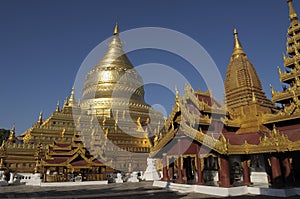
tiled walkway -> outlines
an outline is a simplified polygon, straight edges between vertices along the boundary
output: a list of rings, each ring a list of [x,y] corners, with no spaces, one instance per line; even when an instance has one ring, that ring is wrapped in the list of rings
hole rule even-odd
[[[115,184],[101,185],[85,186],[63,187],[37,187],[21,185],[10,186],[4,187],[0,187],[0,198],[48,198],[52,199],[69,198],[102,198],[125,199],[133,199],[137,198],[148,199],[185,199],[208,198],[214,198],[216,197],[195,193],[186,194],[180,193],[172,192],[152,186],[152,182],[142,182],[138,183],[131,183]],[[257,197],[249,196],[244,196],[242,197],[233,197],[239,199],[257,199],[255,198],[265,199],[263,198],[270,199],[274,197],[256,196]],[[296,197],[290,197],[293,198],[298,198]]]

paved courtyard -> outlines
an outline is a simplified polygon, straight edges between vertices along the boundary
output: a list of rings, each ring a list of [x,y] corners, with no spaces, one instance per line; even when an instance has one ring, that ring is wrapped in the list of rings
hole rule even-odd
[[[10,186],[4,187],[0,187],[0,198],[51,198],[55,199],[66,198],[102,198],[125,199],[134,199],[138,198],[151,199],[185,199],[208,198],[215,198],[217,197],[196,193],[191,193],[187,194],[175,192],[168,191],[163,189],[152,186],[152,182],[142,182],[138,183],[133,183],[113,184],[103,185],[85,186],[63,187],[36,187],[21,185]],[[264,199],[270,199],[275,197],[257,196],[243,196],[241,197],[231,197],[238,199],[257,199],[255,198]],[[290,197],[290,199],[298,198],[300,197]]]

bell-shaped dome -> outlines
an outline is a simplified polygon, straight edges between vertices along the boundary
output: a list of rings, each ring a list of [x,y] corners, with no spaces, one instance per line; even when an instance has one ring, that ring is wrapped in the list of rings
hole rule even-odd
[[[129,106],[129,109],[136,109],[140,113],[147,113],[150,106],[145,103],[144,98],[144,91],[142,78],[134,68],[122,48],[122,43],[119,37],[117,25],[116,26],[113,37],[108,46],[108,50],[101,60],[96,65],[87,75],[86,78],[83,91],[82,100],[80,104],[82,109],[87,109],[91,107],[95,109],[103,109],[101,110],[109,109],[113,107],[119,110]]]

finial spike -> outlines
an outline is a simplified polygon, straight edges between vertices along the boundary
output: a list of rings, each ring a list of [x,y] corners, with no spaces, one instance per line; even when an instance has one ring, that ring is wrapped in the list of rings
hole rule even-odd
[[[289,7],[289,11],[290,21],[298,20],[298,18],[292,3],[292,0],[287,0],[288,5]]]
[[[118,22],[118,18],[116,18],[116,24],[114,30],[113,35],[118,35],[119,33]]]
[[[60,106],[59,99],[56,106],[56,112],[60,112]]]
[[[42,110],[39,115],[38,121],[38,125],[39,123],[41,125],[43,122]]]
[[[8,141],[13,143],[13,141],[14,143],[16,139],[15,136],[15,124],[13,124],[12,129],[11,127],[10,134],[8,140]]]
[[[76,104],[76,101],[74,93],[74,84],[72,87],[71,94],[68,100],[69,106],[74,106],[72,105]]]
[[[234,38],[234,47],[232,56],[237,56],[242,54],[245,55],[245,53],[242,48],[242,46],[238,38],[238,33],[236,28],[235,27],[233,32]]]

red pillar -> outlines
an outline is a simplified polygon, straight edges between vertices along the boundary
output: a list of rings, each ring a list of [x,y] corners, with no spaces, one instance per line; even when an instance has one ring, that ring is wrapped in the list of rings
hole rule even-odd
[[[201,166],[202,166],[201,164],[200,153],[200,149],[198,144],[197,147],[197,153],[196,157],[197,161],[196,159],[197,163],[197,173],[198,179],[197,184],[200,185],[204,184],[202,175],[202,171]]]
[[[179,183],[183,183],[182,173],[181,160],[181,156],[179,155],[177,163],[178,163],[177,171],[178,173],[178,178],[176,182]]]
[[[219,181],[221,182],[219,182],[221,187],[230,187],[230,179],[229,162],[228,157],[224,156],[220,156],[219,159],[220,159],[219,174]]]
[[[290,161],[288,157],[287,157],[283,159],[282,164],[285,169],[284,180],[285,184],[289,186],[294,185],[295,181],[292,175],[291,174],[292,167]]]
[[[242,162],[243,174],[243,184],[248,185],[252,184],[251,183],[250,178],[250,171],[247,161],[249,160],[245,160]]]
[[[187,179],[186,168],[183,167],[182,172],[183,170],[183,183],[187,184],[185,183],[187,183]]]
[[[285,167],[285,176],[284,177],[286,178],[290,176],[291,172],[291,166],[290,162],[288,158],[284,158],[282,162],[284,167]]]
[[[204,184],[202,174],[201,165],[201,161],[199,157],[197,157],[197,169],[198,167],[197,172],[198,179],[197,184],[200,185]]]
[[[169,176],[169,180],[172,181],[173,181],[174,172],[174,168],[173,167],[169,167],[169,173],[168,171]]]
[[[278,158],[274,156],[273,156],[269,159],[271,160],[272,176],[272,182],[273,186],[280,186],[282,185],[281,172],[280,163]]]
[[[162,181],[169,181],[168,177],[167,166],[167,155],[165,152],[163,155],[163,176]]]

